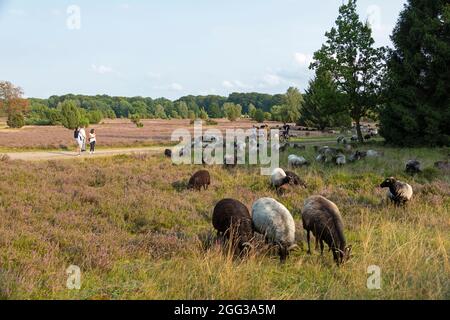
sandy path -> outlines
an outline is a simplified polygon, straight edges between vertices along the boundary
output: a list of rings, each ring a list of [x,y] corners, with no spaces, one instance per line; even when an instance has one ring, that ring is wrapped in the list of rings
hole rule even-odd
[[[147,153],[154,154],[162,152],[166,148],[162,147],[148,147],[146,148],[130,148],[116,149],[98,150],[94,155],[90,155],[89,152],[82,153],[82,156],[77,156],[77,152],[63,151],[42,151],[24,152],[20,152],[2,153],[8,156],[12,160],[35,161],[51,160],[72,159],[81,159],[90,158],[105,157],[119,155],[138,153]]]

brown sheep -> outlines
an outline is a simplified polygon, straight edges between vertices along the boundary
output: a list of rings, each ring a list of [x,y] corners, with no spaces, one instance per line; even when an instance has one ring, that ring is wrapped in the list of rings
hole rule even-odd
[[[238,245],[239,250],[242,250],[249,246],[249,242],[253,237],[253,230],[252,219],[246,206],[237,200],[231,199],[223,199],[217,203],[214,209],[212,219],[213,226],[217,231],[217,236],[227,239],[232,238]]]
[[[316,243],[320,243],[321,253],[323,255],[324,245],[324,241],[332,251],[335,262],[339,265],[344,262],[350,257],[351,247],[346,245],[346,240],[344,234],[344,227],[341,215],[336,205],[327,199],[321,196],[312,196],[306,200],[302,212],[302,216],[303,228],[307,231],[308,253],[311,254],[310,243],[310,233],[312,232],[316,239]]]
[[[203,187],[206,191],[211,183],[211,180],[209,172],[205,170],[201,170],[197,172],[190,178],[188,185],[188,189],[195,189],[199,191],[200,191],[202,187]]]

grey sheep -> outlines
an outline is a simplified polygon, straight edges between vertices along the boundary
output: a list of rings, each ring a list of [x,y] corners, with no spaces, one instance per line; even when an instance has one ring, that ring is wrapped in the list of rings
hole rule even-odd
[[[322,196],[312,196],[305,201],[302,213],[303,228],[307,231],[308,253],[311,254],[310,241],[310,233],[312,232],[316,239],[316,243],[320,244],[321,253],[323,256],[324,242],[327,244],[333,255],[335,262],[339,265],[347,260],[350,256],[352,246],[347,246],[344,234],[344,226],[340,212],[335,204]]]

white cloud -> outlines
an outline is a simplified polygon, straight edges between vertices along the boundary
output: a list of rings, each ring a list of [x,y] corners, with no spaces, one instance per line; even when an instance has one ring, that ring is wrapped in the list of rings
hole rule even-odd
[[[302,66],[309,66],[309,64],[313,61],[313,57],[311,54],[307,54],[298,52],[294,54],[294,58],[296,63]]]
[[[282,80],[278,75],[274,74],[266,74],[263,78],[264,84],[268,85],[269,86],[276,86],[281,84],[282,82]]]
[[[180,91],[184,90],[183,86],[181,84],[177,83],[173,83],[170,85],[170,89],[174,90],[175,91]]]
[[[253,88],[253,86],[246,84],[239,80],[229,81],[230,80],[225,80],[222,82],[222,86],[226,88],[230,88],[249,89]]]
[[[103,75],[106,74],[112,73],[115,71],[110,67],[108,66],[92,64],[92,69],[95,73]]]
[[[232,88],[234,87],[233,83],[227,80],[226,80],[224,81],[223,81],[222,85],[224,86],[222,87],[228,88]]]

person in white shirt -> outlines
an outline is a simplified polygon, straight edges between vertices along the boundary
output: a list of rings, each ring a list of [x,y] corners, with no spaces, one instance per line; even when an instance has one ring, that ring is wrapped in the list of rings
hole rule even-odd
[[[86,135],[85,128],[86,127],[82,126],[79,132],[79,136],[81,136],[82,144],[81,152],[85,152],[86,150],[86,140],[87,136]]]
[[[90,154],[94,154],[95,152],[96,140],[96,136],[95,129],[91,129],[90,133],[89,134],[90,151]]]

